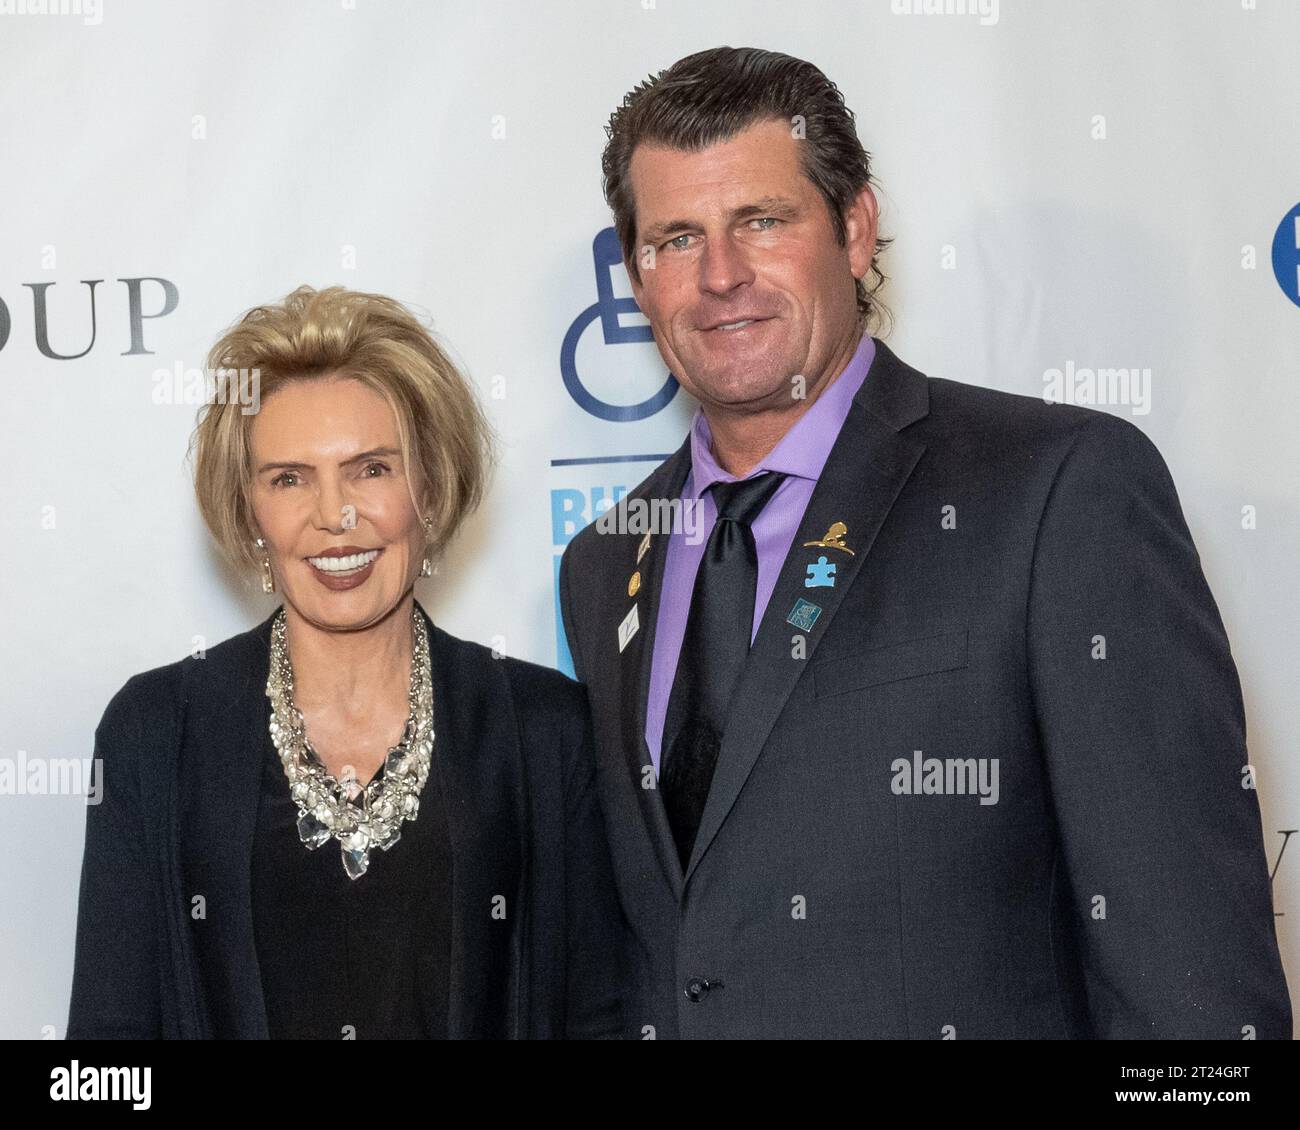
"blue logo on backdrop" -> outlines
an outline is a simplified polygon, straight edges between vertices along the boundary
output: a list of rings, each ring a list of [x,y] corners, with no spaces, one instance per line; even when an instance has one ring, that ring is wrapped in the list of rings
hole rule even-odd
[[[566,391],[583,411],[601,420],[616,423],[631,423],[648,419],[672,403],[679,386],[670,372],[649,398],[629,405],[610,403],[589,391],[578,372],[577,359],[583,335],[594,323],[599,325],[604,346],[637,345],[643,350],[655,340],[649,324],[623,325],[623,318],[641,314],[634,299],[615,295],[615,272],[624,268],[621,251],[614,228],[599,230],[591,246],[597,300],[578,315],[565,332],[560,353],[560,371]],[[624,497],[629,489],[627,479],[634,484],[644,476],[646,468],[628,467],[636,464],[655,465],[667,458],[667,453],[645,452],[631,453],[625,448],[617,454],[568,455],[550,460],[552,470],[564,469],[551,491],[551,511],[557,667],[568,675],[575,674],[561,615],[558,584],[562,550],[579,531]],[[587,347],[584,358],[604,352]],[[622,357],[637,357],[628,351]]]
[[[623,406],[608,403],[593,395],[582,383],[576,368],[577,347],[584,332],[590,324],[599,318],[605,345],[653,342],[651,327],[645,325],[623,326],[620,322],[620,315],[640,312],[633,298],[615,298],[611,270],[622,265],[622,255],[614,228],[605,228],[596,235],[592,249],[597,295],[597,301],[580,313],[566,332],[561,349],[560,366],[565,387],[575,402],[587,412],[604,420],[621,422],[642,420],[662,410],[673,398],[678,388],[676,379],[670,374],[661,388],[651,397],[637,404]]]
[[[1300,306],[1300,204],[1296,204],[1283,218],[1274,235],[1271,254],[1273,270],[1279,286],[1292,303]]]

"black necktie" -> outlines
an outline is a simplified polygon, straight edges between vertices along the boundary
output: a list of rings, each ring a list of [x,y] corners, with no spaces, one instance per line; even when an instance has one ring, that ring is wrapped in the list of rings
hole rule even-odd
[[[712,483],[718,514],[697,573],[680,656],[666,712],[660,783],[663,800],[684,872],[688,864],[714,772],[731,698],[750,646],[757,585],[757,554],[751,526],[784,478],[782,474],[766,473],[744,481]]]

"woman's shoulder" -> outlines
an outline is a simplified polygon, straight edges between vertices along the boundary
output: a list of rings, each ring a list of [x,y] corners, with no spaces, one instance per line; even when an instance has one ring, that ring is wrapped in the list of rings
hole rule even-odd
[[[498,660],[513,688],[515,698],[523,711],[546,715],[561,715],[567,719],[583,713],[588,709],[586,688],[558,670],[518,658],[504,656]]]
[[[115,789],[120,788],[125,780],[135,780],[149,767],[164,763],[167,749],[176,744],[176,735],[180,732],[186,660],[181,660],[131,675],[110,700],[94,733],[94,752],[102,773]]]
[[[131,675],[110,700],[100,722],[100,731],[121,732],[133,728],[154,728],[168,719],[174,708],[179,705],[185,659]]]
[[[108,737],[127,737],[136,745],[141,737],[167,732],[176,725],[195,681],[202,679],[201,693],[220,693],[220,685],[247,676],[250,659],[267,649],[272,616],[253,628],[208,647],[197,644],[191,653],[177,660],[131,675],[111,698],[96,733]]]
[[[509,655],[481,644],[454,636],[435,626],[434,630],[443,653],[445,666],[457,678],[485,688],[493,686],[508,693],[516,710],[524,716],[554,716],[571,717],[587,710],[586,690],[583,686],[556,669]]]

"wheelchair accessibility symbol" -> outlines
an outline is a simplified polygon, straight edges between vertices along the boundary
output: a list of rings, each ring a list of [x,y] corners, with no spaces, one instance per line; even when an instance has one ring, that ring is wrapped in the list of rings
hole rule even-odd
[[[1283,218],[1275,232],[1271,249],[1271,259],[1276,281],[1288,299],[1300,307],[1300,204],[1296,204]]]
[[[567,330],[562,344],[560,360],[561,373],[566,389],[577,404],[590,414],[608,421],[635,421],[651,417],[670,403],[680,386],[670,372],[663,386],[650,398],[634,405],[614,405],[595,397],[582,383],[577,373],[576,358],[578,344],[586,328],[599,317],[604,343],[610,345],[652,342],[654,337],[648,325],[624,326],[620,324],[620,315],[640,312],[633,298],[615,298],[611,270],[622,265],[622,256],[615,230],[611,227],[599,232],[593,242],[593,260],[598,300],[579,314]]]

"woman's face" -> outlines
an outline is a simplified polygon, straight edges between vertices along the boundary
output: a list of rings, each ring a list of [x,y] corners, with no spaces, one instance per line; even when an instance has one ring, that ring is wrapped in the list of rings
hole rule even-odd
[[[375,624],[394,609],[412,587],[426,551],[427,533],[411,499],[421,497],[418,484],[407,484],[393,409],[378,392],[354,379],[329,376],[287,384],[264,400],[252,426],[253,479],[251,501],[256,526],[266,544],[277,587],[292,610],[321,629],[352,630]]]

